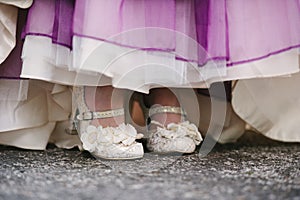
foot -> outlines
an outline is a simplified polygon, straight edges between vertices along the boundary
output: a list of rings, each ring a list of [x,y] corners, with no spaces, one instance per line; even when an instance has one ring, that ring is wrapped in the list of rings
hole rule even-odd
[[[123,91],[116,91],[111,87],[88,87],[84,88],[82,87],[79,89],[75,89],[74,95],[77,100],[78,110],[77,120],[79,121],[79,126],[80,138],[83,144],[83,148],[88,151],[97,158],[110,159],[135,159],[143,157],[143,148],[142,144],[135,141],[136,139],[140,139],[143,135],[137,133],[136,129],[129,124],[124,124]]]
[[[92,111],[97,111],[101,112],[111,110],[119,109],[124,107],[124,90],[116,89],[110,86],[105,86],[101,87],[85,87],[85,92],[84,94],[87,107]],[[124,123],[124,115],[119,115],[121,116],[117,116],[108,118],[97,119],[92,121],[91,124],[95,126],[99,126],[100,125],[105,128],[106,127],[116,127],[121,124]]]
[[[173,153],[177,152],[182,153],[190,153],[194,152],[196,147],[202,140],[201,134],[199,132],[197,126],[185,120],[185,115],[184,111],[180,107],[179,102],[174,94],[168,89],[154,89],[150,94],[146,102],[148,105],[152,105],[149,111],[149,117],[151,120],[149,127],[150,134],[147,146],[149,150],[158,153]]]
[[[144,98],[145,103],[147,107],[152,108],[163,106],[181,107],[180,106],[179,102],[175,94],[170,90],[166,88],[160,88],[158,89],[153,89],[151,90],[149,95]],[[164,126],[166,126],[171,123],[178,123],[182,121],[182,117],[181,115],[176,113],[171,113],[161,112],[151,116],[151,120],[153,121],[157,121],[158,122]],[[156,127],[158,126],[152,123],[153,124],[149,124],[148,129],[151,130],[158,128]]]

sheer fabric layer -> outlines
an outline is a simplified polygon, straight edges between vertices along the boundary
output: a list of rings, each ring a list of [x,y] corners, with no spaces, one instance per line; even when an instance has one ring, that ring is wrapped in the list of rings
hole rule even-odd
[[[41,1],[35,1],[30,11],[25,33],[27,35],[23,55],[24,62],[22,77],[33,78],[73,85],[111,85],[147,93],[152,88],[164,86],[171,87],[208,87],[212,82],[245,78],[279,76],[293,73],[298,71],[298,66],[261,68],[251,62],[271,57],[295,48],[300,45],[300,16],[298,0],[284,1],[277,0],[273,1],[267,0],[262,2],[258,0],[250,1],[176,1],[172,0],[160,1],[156,0],[150,1],[115,0],[111,1],[98,0],[56,1],[52,0],[45,3]],[[36,47],[47,44],[48,49],[42,59],[37,58],[31,48],[33,42]],[[64,79],[49,72],[49,65],[69,78]],[[40,69],[34,71],[32,63],[39,63]],[[46,39],[33,39],[38,36]],[[258,16],[253,18],[253,12]],[[43,61],[47,67],[42,67]]]

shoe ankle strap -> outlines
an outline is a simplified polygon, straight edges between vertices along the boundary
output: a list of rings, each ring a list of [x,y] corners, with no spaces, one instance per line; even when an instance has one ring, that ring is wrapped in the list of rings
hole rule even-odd
[[[120,109],[111,110],[98,112],[96,111],[92,112],[94,111],[85,112],[77,115],[76,118],[79,120],[86,120],[101,119],[114,117],[119,116],[123,116],[124,114],[124,108],[120,108]]]
[[[187,114],[186,113],[181,107],[165,106],[159,106],[157,107],[153,107],[149,109],[149,117],[151,118],[153,115],[161,113],[173,113],[183,115],[181,116],[186,117]]]

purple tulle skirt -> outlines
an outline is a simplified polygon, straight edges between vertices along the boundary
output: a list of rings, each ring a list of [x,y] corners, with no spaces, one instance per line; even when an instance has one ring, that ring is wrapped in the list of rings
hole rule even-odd
[[[23,33],[25,41],[22,57],[24,63],[21,77],[41,79],[65,84],[100,85],[110,85],[145,92],[152,88],[161,86],[176,87],[205,87],[212,82],[245,78],[274,76],[290,74],[298,71],[297,56],[297,50],[300,46],[300,0],[253,0],[249,1],[233,0],[194,0],[190,1],[170,0],[76,0],[36,0],[29,11],[26,26]],[[289,64],[269,65],[280,58],[286,59]]]

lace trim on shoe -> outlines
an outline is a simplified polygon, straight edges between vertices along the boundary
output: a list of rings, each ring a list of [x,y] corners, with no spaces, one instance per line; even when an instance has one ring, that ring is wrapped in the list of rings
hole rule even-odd
[[[126,146],[130,146],[130,145],[134,144],[136,139],[141,139],[143,136],[143,134],[138,134],[135,128],[131,125],[122,123],[117,127],[108,127],[104,128],[101,126],[95,127],[97,126],[90,125],[87,127],[85,131],[81,134],[81,138],[80,138],[83,144],[83,148],[91,152],[95,151],[98,146],[105,146],[113,144],[118,144]]]
[[[169,124],[165,127],[160,123],[154,120],[150,122],[158,126],[156,130],[153,134],[155,134],[156,137],[159,137],[169,139],[173,139],[187,137],[191,138],[197,146],[203,140],[202,137],[195,124],[190,123],[189,121],[185,121],[180,123],[171,123]]]

